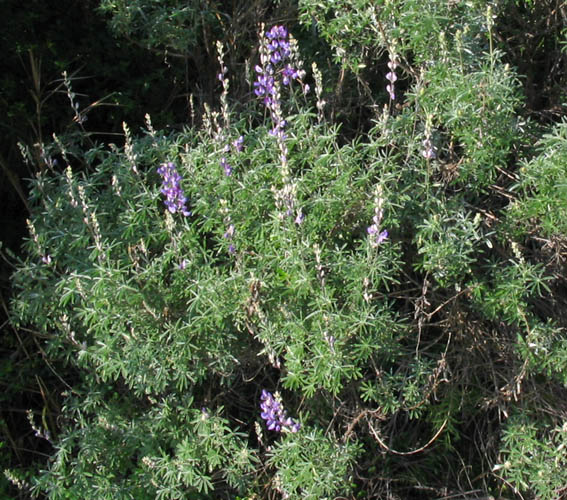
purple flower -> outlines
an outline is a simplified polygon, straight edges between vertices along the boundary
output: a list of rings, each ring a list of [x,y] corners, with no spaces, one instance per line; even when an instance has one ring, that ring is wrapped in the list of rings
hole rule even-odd
[[[235,228],[234,224],[230,224],[227,229],[223,236],[223,238],[229,241],[230,242],[229,246],[228,251],[231,254],[235,254],[236,250],[232,242],[233,236],[234,238]]]
[[[266,34],[261,46],[261,65],[256,65],[255,70],[258,76],[254,84],[254,91],[256,95],[263,98],[265,106],[269,109],[272,122],[272,127],[269,134],[276,138],[280,157],[282,174],[284,185],[282,189],[276,192],[276,204],[279,209],[287,209],[282,213],[288,217],[293,217],[295,198],[295,188],[291,182],[288,164],[288,148],[286,144],[287,135],[285,130],[287,125],[282,109],[282,104],[280,100],[280,91],[283,85],[290,85],[293,79],[298,79],[302,84],[301,79],[304,73],[293,68],[287,61],[291,56],[291,47],[288,38],[288,32],[285,27],[277,25],[272,27]],[[295,224],[300,225],[303,220],[303,214],[296,213]],[[307,92],[307,85],[303,89]]]
[[[288,33],[285,27],[276,25],[272,29],[266,33],[266,37],[269,41],[267,46],[271,62],[275,64],[288,58],[291,52],[288,40]]]
[[[253,83],[255,88],[254,90],[255,94],[260,97],[264,95],[264,103],[267,107],[271,107],[273,103],[273,96],[275,96],[277,92],[275,86],[274,76],[268,75],[259,75],[257,81]]]
[[[288,417],[280,402],[277,401],[270,392],[262,389],[260,408],[261,406],[261,418],[265,420],[269,430],[274,430],[278,432],[285,431],[296,433],[300,428],[300,424]]]
[[[292,79],[295,79],[299,77],[298,71],[289,65],[287,65],[282,71],[283,78],[282,79],[284,85],[289,85],[289,84]]]
[[[166,164],[162,164],[157,170],[158,174],[162,177],[163,181],[161,193],[165,195],[166,199],[164,203],[171,213],[180,212],[185,216],[192,215],[186,208],[185,204],[187,200],[180,185],[182,178],[178,173],[175,166],[171,161]]]
[[[233,238],[235,230],[235,228],[234,224],[230,224],[227,230],[224,234],[223,237],[226,239],[230,240]]]
[[[284,140],[287,138],[287,134],[285,134],[285,127],[287,123],[285,120],[281,120],[280,122],[275,124],[274,126],[269,132],[270,135],[276,137],[281,138],[279,139]]]
[[[389,235],[387,230],[380,231],[377,225],[373,224],[366,229],[371,236],[375,237],[371,240],[372,246],[378,246],[387,239]]]
[[[287,29],[283,26],[279,25],[275,25],[269,32],[266,33],[266,37],[271,40],[279,38],[282,39],[286,39],[288,35]]]
[[[254,90],[257,96],[262,96],[274,93],[273,86],[274,81],[272,76],[259,75],[257,80],[254,84],[255,90]]]
[[[225,174],[227,176],[231,176],[232,172],[232,167],[228,162],[225,157],[222,157],[220,163],[223,168],[224,168]]]
[[[291,55],[291,50],[288,38],[288,32],[286,28],[282,26],[275,26],[264,35],[268,41],[265,46],[267,59],[263,59],[263,67],[256,65],[255,69],[258,74],[257,80],[254,83],[254,91],[257,96],[264,96],[264,102],[266,106],[272,107],[274,103],[274,99],[277,93],[275,86],[275,82],[274,75],[277,73],[275,67],[280,67]],[[281,71],[283,85],[289,85],[292,79],[298,79],[300,74],[288,64]]]
[[[428,160],[434,159],[437,157],[436,150],[435,146],[432,143],[429,137],[426,138],[426,139],[422,141],[423,147],[422,153],[423,157],[427,159]]]
[[[282,57],[279,51],[275,50],[276,51],[273,51],[271,56],[270,58],[271,62],[275,64],[279,63],[282,59]]]
[[[237,152],[241,152],[243,149],[244,138],[245,137],[241,136],[239,138],[234,141],[233,142],[232,144],[234,148],[235,148]]]
[[[377,245],[381,244],[384,240],[388,238],[389,234],[387,230],[383,230],[376,236],[376,240],[375,241],[376,245]]]
[[[379,225],[381,217],[376,214],[373,218],[373,224],[366,229],[369,235],[374,236],[371,240],[371,245],[375,247],[379,246],[380,244],[388,238],[388,231],[384,230],[380,231],[380,227]]]

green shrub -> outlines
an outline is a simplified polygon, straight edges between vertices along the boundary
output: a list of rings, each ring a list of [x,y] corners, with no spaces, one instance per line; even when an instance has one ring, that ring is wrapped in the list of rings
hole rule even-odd
[[[567,167],[564,156],[567,152],[567,125],[566,121],[560,121],[550,133],[544,135],[538,144],[539,154],[525,163],[520,171],[519,181],[515,187],[520,196],[511,206],[509,212],[510,222],[519,228],[525,233],[536,228],[546,238],[560,238],[567,233],[567,184],[565,180],[567,176]]]
[[[567,425],[553,427],[550,421],[539,421],[522,414],[518,414],[511,417],[503,433],[503,446],[499,463],[494,466],[494,471],[515,486],[515,493],[522,491],[533,491],[537,498],[544,500],[549,499],[560,498],[565,494],[567,481],[566,468],[567,463],[565,449],[567,442]]]
[[[547,417],[552,431],[533,432],[543,440],[537,462],[530,457],[513,415],[526,409],[526,428],[535,425],[546,407],[564,396],[565,357],[561,314],[550,314],[542,305],[558,283],[550,268],[529,252],[521,234],[510,230],[509,210],[498,196],[510,187],[511,151],[525,142],[517,110],[521,103],[516,77],[492,46],[492,14],[484,2],[454,2],[448,12],[441,9],[447,3],[385,2],[381,11],[368,2],[351,2],[348,15],[315,2],[302,1],[302,16],[311,15],[323,35],[346,54],[351,42],[379,58],[387,50],[379,110],[368,133],[349,142],[325,116],[321,78],[315,66],[311,76],[303,71],[293,43],[288,48],[282,28],[272,28],[259,51],[254,89],[258,100],[236,116],[228,102],[230,70],[220,57],[221,107],[204,115],[202,128],[166,134],[154,130],[148,117],[145,131],[135,136],[124,126],[125,145],[84,150],[87,173],[48,170],[33,180],[26,256],[14,275],[13,322],[20,326],[33,325],[49,356],[75,369],[57,427],[48,429],[57,451],[45,472],[34,475],[30,488],[51,498],[263,498],[331,498],[352,493],[362,498],[382,498],[390,491],[409,496],[426,488],[433,496],[464,495],[467,487],[489,494],[502,494],[507,487],[550,498],[557,489],[559,411]],[[545,190],[555,177],[530,177],[520,170],[517,208]],[[368,40],[373,16],[380,20],[388,39]],[[48,153],[69,158],[62,139]],[[532,485],[525,479],[533,470],[542,479]],[[267,409],[264,391],[278,391]],[[560,153],[545,160],[559,168]],[[344,64],[359,66],[356,54]],[[501,471],[502,456],[513,465]]]

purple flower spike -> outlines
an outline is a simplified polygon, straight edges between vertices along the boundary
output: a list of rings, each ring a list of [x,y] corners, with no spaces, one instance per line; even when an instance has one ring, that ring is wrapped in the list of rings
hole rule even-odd
[[[181,212],[185,216],[192,215],[186,208],[185,204],[187,200],[180,185],[182,178],[178,173],[176,167],[171,161],[166,164],[162,164],[157,171],[163,180],[161,191],[166,197],[164,203],[171,213]]]
[[[386,74],[386,78],[390,83],[386,85],[386,89],[388,93],[390,98],[392,101],[396,99],[395,90],[395,85],[394,85],[398,78],[396,72],[398,65],[398,60],[396,54],[390,53],[390,59],[387,64],[390,71]]]
[[[270,392],[263,390],[260,398],[261,402],[260,406],[261,408],[261,418],[264,419],[269,430],[274,430],[278,432],[286,431],[296,433],[300,428],[300,424],[289,417],[279,401],[276,400]]]
[[[265,46],[268,58],[263,62],[263,66],[256,65],[255,70],[258,75],[256,82],[254,82],[254,91],[257,96],[263,96],[265,105],[270,109],[274,104],[274,100],[277,94],[275,86],[275,76],[281,72],[283,85],[289,85],[293,79],[299,79],[299,72],[293,68],[288,64],[282,68],[283,63],[291,57],[291,51],[290,44],[288,40],[288,32],[286,28],[282,26],[275,26],[265,34],[267,41]],[[276,71],[279,67],[280,71]]]
[[[282,26],[274,26],[271,30],[266,33],[266,37],[269,41],[267,47],[270,55],[270,59],[273,64],[276,64],[288,58],[291,53],[288,38],[288,32],[286,28]]]

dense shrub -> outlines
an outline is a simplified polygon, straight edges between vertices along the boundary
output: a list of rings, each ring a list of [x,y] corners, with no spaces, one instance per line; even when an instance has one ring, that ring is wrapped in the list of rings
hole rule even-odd
[[[218,44],[220,108],[204,113],[203,126],[174,133],[154,130],[148,115],[144,131],[133,133],[124,125],[124,146],[84,148],[85,173],[73,172],[64,137],[45,151],[65,163],[65,170],[47,169],[32,182],[27,252],[14,275],[13,323],[31,327],[50,357],[74,369],[57,425],[37,429],[38,436],[53,443],[56,451],[46,469],[19,486],[47,498],[334,498],[347,495],[360,498],[431,497],[481,494],[559,497],[565,484],[565,317],[547,306],[563,287],[562,154],[565,148],[564,123],[542,138],[541,154],[517,160],[518,151],[530,151],[518,76],[495,47],[491,2],[324,2],[299,1],[300,19],[315,26],[347,69],[362,72],[372,63],[383,72],[372,124],[365,134],[348,141],[326,114],[323,78],[317,66],[300,60],[296,43],[281,26],[268,26],[254,64],[253,102],[240,103],[236,114],[230,100],[231,67],[224,60],[226,48]],[[169,27],[174,41],[194,13],[175,4],[178,14]],[[162,41],[168,32],[153,33]]]

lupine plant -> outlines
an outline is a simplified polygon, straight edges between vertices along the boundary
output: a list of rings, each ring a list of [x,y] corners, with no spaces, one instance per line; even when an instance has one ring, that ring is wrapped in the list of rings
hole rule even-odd
[[[330,2],[299,1],[301,19],[317,26],[347,70],[355,70],[363,80],[361,57],[374,58],[383,70],[372,123],[363,136],[349,140],[325,115],[323,79],[316,65],[311,76],[304,71],[297,44],[283,24],[262,30],[249,93],[255,98],[241,117],[230,106],[230,67],[224,64],[224,48],[219,47],[220,110],[207,109],[201,128],[169,133],[154,130],[148,117],[144,133],[136,137],[124,126],[125,146],[84,150],[87,172],[48,170],[33,180],[26,256],[14,275],[13,322],[34,332],[49,356],[66,362],[74,371],[57,427],[34,430],[57,449],[47,469],[20,487],[49,498],[200,499],[208,498],[291,499],[454,497],[523,494],[552,499],[563,493],[566,348],[564,337],[565,318],[546,304],[560,281],[565,232],[543,208],[542,196],[560,210],[563,126],[542,140],[555,148],[515,166],[515,152],[526,149],[517,78],[493,45],[493,16],[489,2],[383,2]],[[556,260],[542,261],[532,248],[545,244]],[[70,158],[63,140],[51,146],[50,154]]]

